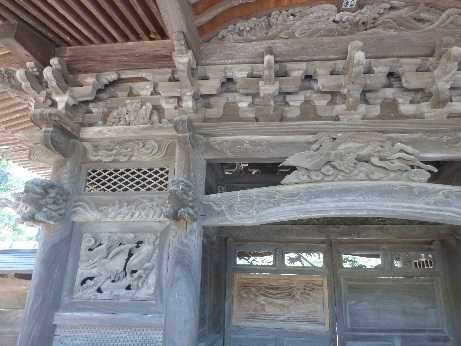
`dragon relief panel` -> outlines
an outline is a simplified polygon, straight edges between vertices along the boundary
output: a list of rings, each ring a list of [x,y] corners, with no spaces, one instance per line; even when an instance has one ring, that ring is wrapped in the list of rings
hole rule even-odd
[[[382,1],[370,4],[355,12],[338,12],[337,7],[333,5],[321,5],[310,7],[301,7],[285,10],[277,10],[265,16],[251,19],[234,24],[219,32],[213,41],[218,42],[247,42],[261,40],[299,38],[308,37],[324,37],[352,35],[367,32],[377,33],[414,32],[438,29],[456,30],[460,28],[461,22],[461,10],[454,8],[446,10],[433,6],[410,1]]]
[[[152,233],[133,233],[129,234],[111,233],[84,233],[82,240],[79,263],[74,290],[74,298],[84,300],[109,300],[113,299],[128,300],[155,300],[155,293],[157,274],[157,264],[159,236]]]

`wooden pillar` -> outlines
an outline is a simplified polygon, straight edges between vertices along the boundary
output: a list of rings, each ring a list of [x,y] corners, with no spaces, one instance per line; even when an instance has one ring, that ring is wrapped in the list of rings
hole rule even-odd
[[[199,34],[193,20],[194,18],[191,5],[187,0],[158,0],[157,2],[161,13],[166,25],[170,39],[178,32],[184,32],[185,34],[190,48],[198,58],[199,55],[200,44],[201,40]]]
[[[53,340],[54,330],[53,322],[55,313],[59,306],[71,243],[72,225],[70,209],[63,221],[55,225],[46,224],[41,227],[40,234],[39,250],[33,275],[32,285],[25,308],[23,325],[17,346],[50,346]],[[78,187],[81,156],[80,142],[74,141],[72,143],[74,149],[71,157],[57,161],[53,168],[52,180],[62,184],[70,193],[75,193]]]
[[[169,237],[169,252],[168,275],[166,284],[165,346],[196,346],[198,343],[200,292],[202,244],[203,230],[197,219],[198,199],[194,198],[190,207],[188,216],[184,216],[185,209],[179,214],[183,215],[173,222]],[[178,133],[178,137],[176,154],[175,181],[180,184],[190,182],[193,196],[204,193],[204,184],[205,162],[194,150],[192,144],[192,134],[189,120],[181,120],[176,122],[176,129]]]

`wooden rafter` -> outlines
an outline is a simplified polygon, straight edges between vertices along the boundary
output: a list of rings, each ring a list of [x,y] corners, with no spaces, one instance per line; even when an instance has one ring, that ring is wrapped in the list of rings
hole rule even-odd
[[[74,46],[110,43],[166,39],[166,30],[155,0],[129,0],[123,1],[99,0],[0,0],[0,20],[8,22],[25,22],[44,35],[58,46]]]

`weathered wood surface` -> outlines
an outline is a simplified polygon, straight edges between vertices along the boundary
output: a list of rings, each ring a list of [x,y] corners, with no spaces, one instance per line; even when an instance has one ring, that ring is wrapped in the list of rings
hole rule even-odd
[[[442,243],[446,264],[450,271],[445,275],[448,280],[448,284],[451,295],[448,300],[449,306],[454,317],[450,324],[457,340],[461,340],[461,329],[458,327],[461,320],[461,276],[457,275],[451,275],[451,273],[460,272],[461,268],[461,240],[459,236],[458,237],[454,237]]]
[[[273,40],[245,43],[208,43],[202,44],[200,52],[201,59],[199,64],[204,65],[237,64],[247,63],[259,63],[263,60],[264,52],[268,47],[272,48],[277,62],[300,61],[320,61],[346,59],[347,55],[349,42],[356,40],[364,42],[363,50],[368,58],[390,58],[399,57],[403,58],[422,57],[429,57],[433,55],[437,42],[447,36],[454,37],[454,45],[461,46],[461,34],[456,31],[434,31],[429,33],[410,33],[359,35],[340,37],[310,38]]]
[[[275,222],[308,218],[360,216],[365,217],[387,217],[405,219],[437,222],[457,225],[461,225],[461,191],[459,187],[420,183],[378,182],[336,182],[330,183],[288,185],[217,194],[204,196],[201,200],[202,206],[201,214],[202,224],[206,226],[232,226],[265,224]]]
[[[30,281],[26,280],[22,280],[14,278],[4,278],[0,277],[0,309],[22,309],[24,308],[28,291],[30,288]]]
[[[185,0],[157,0],[157,4],[167,29],[170,38],[172,39],[175,33],[179,32],[183,32],[186,36],[189,47],[195,54],[199,54],[200,38],[197,29],[193,21],[192,6]]]
[[[360,330],[369,329],[392,330],[437,330],[442,331],[444,327],[444,319],[442,315],[438,280],[427,279],[423,280],[386,279],[365,281],[364,279],[357,281],[343,279],[343,286],[345,299],[346,321],[346,328]],[[425,318],[417,318],[423,316]]]
[[[448,239],[454,235],[461,231],[461,227],[445,225],[367,225],[365,221],[364,223],[352,225],[339,225],[341,224],[330,225],[265,225],[246,227],[230,227],[210,228],[210,232],[222,237],[230,237],[238,242],[256,242],[263,237],[267,241],[271,241],[276,242],[283,233],[283,240],[296,242],[310,240],[310,241],[330,239],[345,240],[367,241],[380,240],[397,240],[401,241],[408,240],[415,240],[428,241]]]
[[[244,123],[240,122],[218,123],[198,123],[194,125],[198,134],[209,136],[270,136],[280,136],[287,135],[289,136],[307,134],[314,134],[320,132],[367,132],[365,131],[411,133],[435,130],[437,133],[461,130],[461,124],[457,119],[442,121],[429,121],[407,120],[387,122],[379,120],[367,121],[327,122],[318,121],[300,122],[272,123]],[[91,129],[86,131],[90,133]]]
[[[71,243],[73,225],[68,212],[64,221],[54,225],[47,224],[42,227],[38,254],[34,271],[31,290],[25,307],[24,320],[17,346],[48,345],[52,344],[54,329],[53,324],[54,314],[59,307]],[[80,162],[82,155],[82,150],[79,143],[73,142],[74,150],[71,157],[56,162],[53,171],[53,179],[63,184],[70,193],[77,193],[79,186]]]
[[[17,338],[21,328],[24,314],[23,310],[28,292],[30,287],[30,281],[17,279],[13,277],[0,277],[0,346],[15,346],[16,344]]]
[[[338,0],[273,0],[269,1],[265,0],[257,0],[255,1],[248,1],[234,2],[226,1],[216,4],[216,1],[201,1],[193,5],[194,14],[197,15],[195,22],[198,28],[201,37],[205,40],[218,30],[226,26],[246,18],[256,17],[272,11],[286,9],[291,7],[304,6],[312,6],[320,4],[331,4],[336,5]]]
[[[260,276],[252,274],[236,273],[233,279],[233,305],[232,320],[233,326],[245,327],[280,328],[308,330],[319,328],[328,328],[328,304],[326,283],[324,278],[304,276],[288,277],[273,275]]]
[[[56,56],[62,58],[68,65],[69,72],[74,73],[91,73],[135,69],[152,69],[171,68],[175,66],[172,59],[173,45],[170,40],[161,40],[159,41],[148,41],[121,43],[106,44],[87,46],[63,47],[56,49]]]
[[[5,23],[0,25],[0,43],[12,52],[22,63],[29,62],[34,62],[41,66],[46,66],[54,55],[55,44],[50,41],[32,28],[23,22],[19,22],[17,23]]]

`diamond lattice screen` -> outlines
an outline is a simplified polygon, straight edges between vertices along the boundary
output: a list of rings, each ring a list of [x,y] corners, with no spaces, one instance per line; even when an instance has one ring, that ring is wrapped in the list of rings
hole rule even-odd
[[[92,169],[88,170],[85,189],[86,192],[146,192],[155,191],[162,192],[168,190],[168,185],[169,169],[162,167],[160,168],[125,168],[103,169]]]

